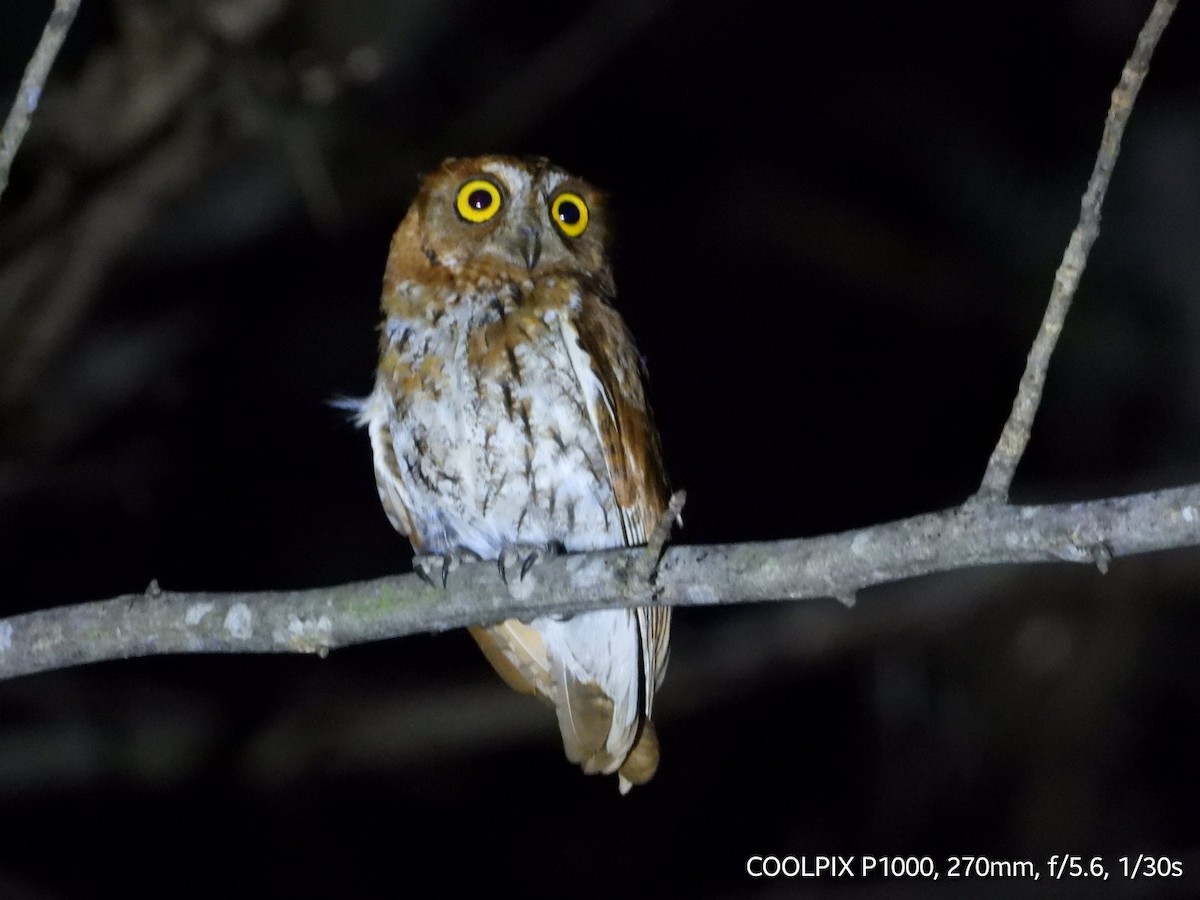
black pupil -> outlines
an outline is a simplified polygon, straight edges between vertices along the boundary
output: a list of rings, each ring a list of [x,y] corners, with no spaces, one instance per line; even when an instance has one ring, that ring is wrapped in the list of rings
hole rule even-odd
[[[492,195],[484,189],[480,188],[471,192],[467,199],[468,205],[476,211],[483,211],[492,205]]]
[[[559,204],[558,213],[559,218],[564,224],[571,225],[577,224],[580,220],[581,216],[581,212],[577,204],[572,201],[565,201]]]

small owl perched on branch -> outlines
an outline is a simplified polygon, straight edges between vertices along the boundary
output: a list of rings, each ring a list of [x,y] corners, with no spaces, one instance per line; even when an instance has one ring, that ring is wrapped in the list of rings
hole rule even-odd
[[[362,407],[361,420],[369,429],[380,496],[391,523],[411,540],[421,563],[467,555],[496,560],[511,582],[546,550],[589,551],[646,543],[670,500],[658,438],[643,391],[643,368],[629,331],[615,310],[604,195],[542,158],[520,159],[496,155],[446,161],[426,178],[392,241],[384,280],[381,352],[375,389]],[[513,688],[542,698],[555,708],[567,757],[588,773],[618,773],[621,793],[652,778],[660,756],[650,711],[668,661],[670,609],[644,608],[517,621],[470,629],[489,661]]]

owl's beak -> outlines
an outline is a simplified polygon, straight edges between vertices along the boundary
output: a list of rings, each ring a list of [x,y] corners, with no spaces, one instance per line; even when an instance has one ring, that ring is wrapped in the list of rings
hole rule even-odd
[[[539,230],[530,226],[522,226],[515,241],[514,249],[526,263],[529,271],[535,267],[540,257],[541,249],[541,239]]]

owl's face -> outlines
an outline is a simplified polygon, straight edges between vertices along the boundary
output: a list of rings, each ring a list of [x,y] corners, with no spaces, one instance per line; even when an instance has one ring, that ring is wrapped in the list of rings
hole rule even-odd
[[[540,158],[521,159],[503,156],[487,156],[472,159],[447,159],[440,168],[423,179],[421,189],[406,219],[416,218],[417,223],[421,250],[431,263],[456,271],[509,271],[514,277],[529,278],[558,271],[600,271],[605,270],[608,232],[604,196],[592,186]]]

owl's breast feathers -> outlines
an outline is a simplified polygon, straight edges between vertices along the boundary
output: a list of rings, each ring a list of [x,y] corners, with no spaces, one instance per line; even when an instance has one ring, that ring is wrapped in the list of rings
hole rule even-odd
[[[393,524],[423,553],[450,554],[466,551],[494,560],[506,546],[558,542],[573,552],[642,544],[667,507],[668,493],[657,436],[644,395],[642,363],[625,324],[608,302],[614,292],[608,268],[583,272],[554,267],[536,272],[494,258],[439,258],[423,249],[409,214],[394,240],[383,293],[384,324],[376,389],[363,408],[363,421],[369,425],[381,498]],[[659,756],[651,716],[653,696],[666,670],[670,615],[666,607],[586,613],[564,620],[511,621],[471,631],[493,665],[513,688],[539,696],[555,707],[567,755],[587,772],[619,772],[622,791],[653,776]]]

